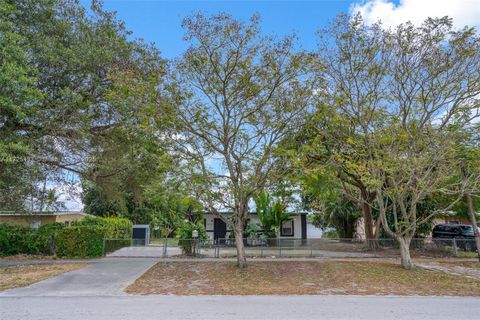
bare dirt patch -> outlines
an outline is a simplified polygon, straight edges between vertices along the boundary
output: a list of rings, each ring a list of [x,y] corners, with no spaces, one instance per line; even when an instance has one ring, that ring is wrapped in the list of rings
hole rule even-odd
[[[18,254],[18,255],[0,257],[0,262],[20,261],[37,260],[55,260],[56,258],[55,256],[35,255]]]
[[[459,259],[455,259],[457,260],[443,260],[435,261],[439,264],[453,267],[457,266],[458,267],[462,267],[480,270],[480,262],[477,260],[465,260],[463,261]]]
[[[12,266],[4,267],[0,267],[0,291],[19,287],[23,287],[46,279],[60,274],[86,266],[88,264],[82,263],[65,263],[67,264],[31,265]]]
[[[250,262],[247,269],[238,269],[233,262],[161,262],[155,265],[126,289],[127,293],[146,295],[152,294],[167,295],[321,295],[325,294],[334,295],[438,295],[461,296],[480,296],[480,280],[474,280],[441,272],[431,271],[421,269],[409,270],[402,269],[396,261],[369,261],[365,260],[345,261],[328,260],[328,261],[312,261]]]
[[[477,261],[453,260],[425,260],[421,261],[418,261],[417,265],[428,270],[439,271],[454,275],[458,275],[480,281],[480,264],[477,259]]]

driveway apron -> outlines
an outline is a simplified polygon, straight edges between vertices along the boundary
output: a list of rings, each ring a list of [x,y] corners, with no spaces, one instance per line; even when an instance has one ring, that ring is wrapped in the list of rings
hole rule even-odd
[[[69,272],[34,284],[27,287],[8,290],[4,292],[0,293],[0,296],[15,296],[17,297],[28,296],[117,296],[126,295],[123,290],[157,262],[159,259],[147,258],[104,258],[86,267]]]

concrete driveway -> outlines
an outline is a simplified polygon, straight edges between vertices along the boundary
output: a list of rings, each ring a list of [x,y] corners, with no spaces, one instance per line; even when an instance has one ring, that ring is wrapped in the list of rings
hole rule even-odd
[[[77,320],[117,320],[132,319],[193,320],[216,319],[228,320],[237,319],[275,319],[302,320],[306,319],[339,320],[386,320],[390,319],[401,320],[413,320],[476,319],[480,311],[480,298],[414,297],[372,297],[344,296],[190,296],[129,296],[122,297],[0,297],[0,319],[17,320],[23,319],[46,320],[62,319]]]
[[[146,258],[105,258],[97,260],[87,267],[75,270],[34,284],[27,287],[9,290],[0,293],[0,297],[5,296],[21,297],[28,296],[87,296],[111,296],[126,295],[122,290],[146,271],[158,261],[158,259]]]
[[[137,246],[135,247],[125,247],[108,254],[107,253],[107,257],[143,257],[162,258],[164,253],[163,247],[157,246],[145,246],[143,247]],[[169,247],[167,250],[167,257],[182,255],[182,250],[177,247]]]

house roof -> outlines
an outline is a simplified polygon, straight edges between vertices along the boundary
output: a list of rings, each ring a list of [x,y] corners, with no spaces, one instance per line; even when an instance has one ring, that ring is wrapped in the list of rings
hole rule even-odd
[[[53,211],[49,212],[35,211],[28,212],[8,211],[0,211],[0,216],[27,216],[25,215],[34,216],[51,216],[72,215],[79,215],[86,216],[89,214],[87,214],[82,211]]]

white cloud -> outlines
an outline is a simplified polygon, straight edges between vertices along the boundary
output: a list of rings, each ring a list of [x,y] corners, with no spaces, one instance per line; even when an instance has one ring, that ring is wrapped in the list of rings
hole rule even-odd
[[[480,0],[400,0],[398,4],[388,0],[369,0],[353,4],[350,8],[350,12],[354,14],[360,12],[366,22],[370,24],[381,20],[385,26],[394,26],[409,21],[415,24],[419,24],[429,17],[440,17],[447,16],[452,17],[455,28],[461,28],[467,25],[474,26],[480,30]]]

